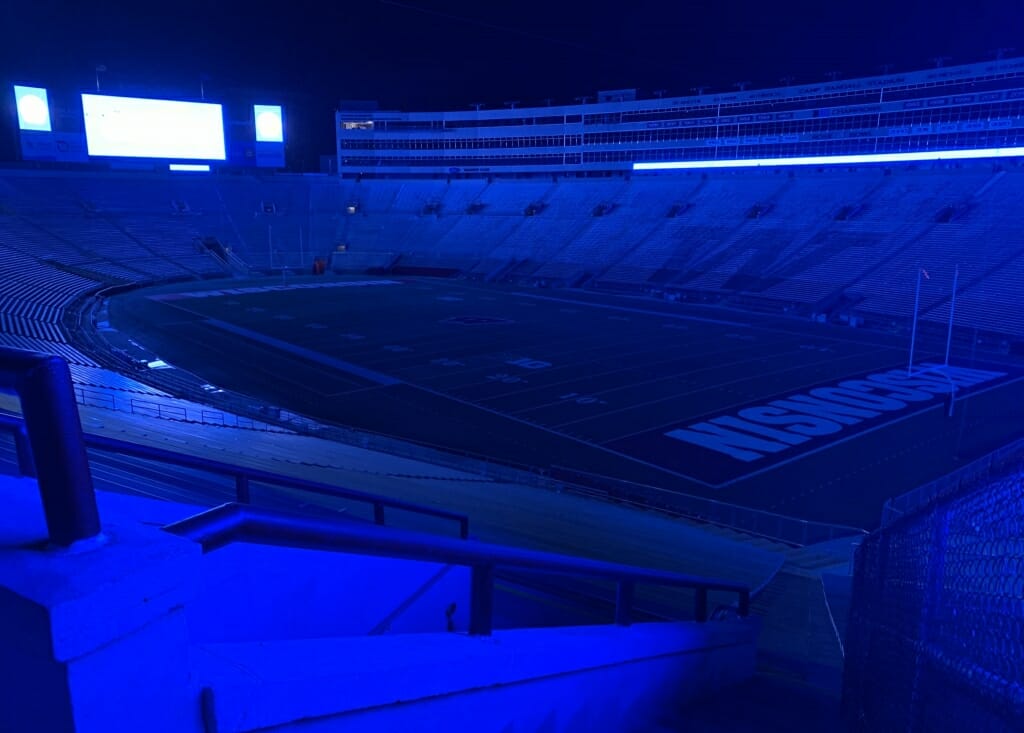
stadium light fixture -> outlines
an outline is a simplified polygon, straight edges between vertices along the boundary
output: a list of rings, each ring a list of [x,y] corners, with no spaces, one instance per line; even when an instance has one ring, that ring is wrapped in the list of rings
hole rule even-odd
[[[966,149],[892,153],[762,158],[654,162],[635,162],[631,168],[635,171],[683,170],[738,168],[794,166],[850,165],[881,163],[915,162],[949,160],[961,160],[1014,157],[1024,157],[1024,147]]]
[[[19,129],[25,131],[31,131],[52,132],[47,90],[43,88],[14,85],[14,89],[18,119]]]
[[[282,107],[274,105],[254,105],[254,115],[256,138],[256,142],[283,142],[283,132]]]

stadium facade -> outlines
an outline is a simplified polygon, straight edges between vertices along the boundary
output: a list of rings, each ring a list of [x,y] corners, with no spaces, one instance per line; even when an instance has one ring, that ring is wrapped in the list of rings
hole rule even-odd
[[[635,90],[600,93],[596,102],[562,106],[432,112],[369,111],[342,107],[336,114],[338,170],[342,176],[485,176],[534,174],[583,175],[631,172],[634,163],[864,154],[1018,147],[1024,142],[1024,57],[914,72],[767,89],[669,98],[637,99]]]

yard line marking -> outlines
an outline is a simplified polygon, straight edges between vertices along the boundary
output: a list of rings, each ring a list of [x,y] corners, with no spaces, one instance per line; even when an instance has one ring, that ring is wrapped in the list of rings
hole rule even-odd
[[[615,343],[610,343],[601,336],[588,333],[565,337],[557,342],[561,348],[551,350],[552,339],[550,335],[534,340],[513,344],[504,339],[484,342],[480,346],[458,350],[459,358],[481,357],[493,357],[493,347],[500,345],[525,353],[542,349],[545,358],[558,364],[549,372],[573,370],[573,378],[564,381],[572,381],[578,376],[580,363],[584,354],[606,351],[625,357],[658,349],[650,344],[657,335],[653,333],[643,334]],[[448,372],[443,375],[424,376],[423,381],[445,380],[449,377],[478,371],[481,366],[468,369]],[[670,341],[670,348],[693,348],[693,344],[687,341]],[[415,378],[415,364],[392,371],[414,372],[409,378]],[[457,385],[458,389],[475,386],[485,382],[476,382]],[[723,340],[716,335],[703,340],[711,342]],[[438,351],[443,355],[451,355],[453,350]],[[704,356],[705,354],[693,353],[694,358]],[[610,357],[598,355],[597,359],[602,360]],[[735,348],[750,348],[746,345]],[[780,344],[787,341],[780,339]]]
[[[402,383],[410,387],[445,399],[450,400],[471,408],[481,410],[488,413],[529,427],[585,446],[593,450],[605,453],[656,469],[660,472],[693,481],[706,486],[711,485],[702,481],[657,464],[646,461],[636,456],[624,453],[600,444],[536,423],[460,398],[441,392],[410,383]]]
[[[719,484],[712,485],[713,488],[723,488],[739,482],[744,481],[791,463],[796,460],[803,459],[829,448],[833,448],[858,438],[865,436],[883,428],[889,428],[906,420],[936,409],[943,410],[948,409],[944,399],[936,403],[907,414],[895,419],[847,436],[784,460]],[[972,392],[961,399],[954,401],[958,404],[993,390],[1008,387],[1024,380],[1024,375],[1014,379]]]
[[[721,350],[673,357],[657,361],[640,364],[629,367],[582,375],[578,374],[573,378],[540,384],[531,388],[487,397],[484,401],[489,401],[510,396],[519,396],[530,391],[568,384],[574,384],[597,377],[610,376],[624,372],[634,367],[645,368],[678,361],[685,358],[705,359],[731,353],[749,353],[749,349],[742,347],[729,347]],[[745,363],[749,360],[722,363],[718,363],[713,367],[692,369],[665,374],[642,381],[632,381],[626,385],[619,385],[598,390],[591,390],[592,395],[603,394],[623,389],[679,377],[684,377],[706,371],[710,368],[718,369],[723,367]],[[558,404],[558,402],[549,402],[536,406],[517,410],[518,413]],[[754,358],[766,358],[791,354],[792,352],[783,351]]]
[[[297,388],[305,389],[320,396],[327,397],[337,393],[326,393],[310,387],[308,382],[299,382],[257,363],[248,366],[249,370],[264,374],[276,381],[293,385]],[[209,339],[204,339],[179,335],[176,339],[181,342],[195,345],[207,352],[222,353],[217,344],[211,344]],[[318,368],[325,376],[340,382],[350,382],[350,380],[340,376],[333,370],[325,369],[320,365],[310,365],[308,369]],[[359,389],[379,389],[379,385],[372,387],[359,387]],[[230,351],[225,350],[223,353],[225,357],[230,358]],[[199,376],[191,372],[186,372],[195,376]],[[202,324],[203,320],[194,322]],[[347,392],[354,390],[343,390]]]
[[[508,293],[511,296],[540,299],[598,308],[622,310],[672,319],[736,326],[742,328],[751,328],[759,331],[818,337],[827,340],[867,346],[879,346],[886,345],[885,341],[877,338],[867,338],[867,335],[884,337],[884,334],[862,332],[863,338],[848,338],[836,332],[842,327],[830,325],[826,326],[828,333],[809,333],[807,326],[814,327],[821,326],[809,320],[785,315],[781,313],[768,316],[775,321],[786,321],[797,328],[785,327],[785,324],[775,323],[768,325],[757,322],[738,322],[636,307],[622,306],[577,299],[538,295],[531,293],[513,291]],[[472,289],[470,285],[461,285],[449,284],[449,287],[460,287],[464,289]],[[609,295],[605,297],[628,297],[632,300],[640,300],[638,296],[619,296]],[[757,319],[761,314],[743,313],[753,319]],[[843,331],[848,332],[852,330],[847,328]]]
[[[769,332],[817,337],[826,340],[872,347],[890,345],[896,348],[906,348],[903,342],[898,343],[883,333],[856,330],[831,324],[823,326],[801,317],[777,313],[768,316],[721,306],[702,306],[706,309],[736,313],[752,319],[738,324],[731,322],[658,310],[620,306],[579,299],[545,296],[519,291],[499,291],[511,296],[544,299],[575,305],[625,309],[671,319],[727,324]],[[446,282],[444,287],[463,291],[488,292],[483,286],[467,282]],[[641,301],[665,304],[665,301],[657,301],[647,296],[612,294],[601,294],[601,297],[623,299],[632,302]],[[701,306],[684,303],[674,303],[670,305],[697,308]],[[856,333],[858,338],[848,338],[838,331],[849,334]],[[760,323],[765,318],[771,319],[771,325]],[[822,332],[811,332],[808,327],[819,329]]]
[[[311,289],[334,288],[359,288],[389,285],[400,285],[401,281],[381,279],[382,280],[358,280],[328,281],[311,283],[275,284],[269,284],[222,289],[215,289],[196,291],[167,293],[145,296],[152,300],[168,302],[186,299],[203,299],[220,297],[232,295],[245,295],[279,291],[291,291]]]
[[[352,363],[331,357],[309,349],[229,323],[214,319],[207,319],[204,324],[231,333],[295,356],[357,376],[383,386],[401,385],[402,381],[392,377],[357,365]]]
[[[384,386],[404,385],[490,414],[581,444],[591,449],[637,462],[671,475],[685,476],[671,470],[601,445],[559,432],[555,430],[451,395],[410,383],[340,360],[228,323],[209,318],[205,324],[264,344],[288,353],[355,375]]]
[[[513,351],[526,353],[538,350],[551,345],[553,338],[549,335],[539,338],[513,343],[505,338],[497,338],[478,342],[478,345],[466,345],[465,336],[462,340],[463,348],[436,349],[433,355],[448,356],[454,355],[466,359],[470,358],[501,359],[502,355]],[[563,338],[559,342],[560,346],[574,345],[570,348],[553,351],[549,349],[545,351],[545,357],[561,363],[563,354],[575,356],[595,350],[623,348],[648,343],[646,338],[642,337],[616,344],[602,342],[592,334],[584,333],[576,336]],[[476,371],[482,367],[475,367],[465,370],[427,377],[425,381],[444,378],[445,376]],[[412,365],[394,371],[407,371],[416,369],[420,365]],[[564,367],[552,367],[558,369]]]
[[[690,395],[722,388],[734,384],[757,380],[767,376],[785,373],[811,366],[841,361],[847,359],[877,354],[891,349],[885,347],[869,352],[858,352],[837,358],[830,356],[817,361],[800,363],[789,367],[768,372],[760,372],[728,381],[702,387],[666,397],[635,403],[625,407],[603,412],[601,415],[579,419],[555,425],[559,429],[564,426],[601,418],[613,414]],[[676,417],[673,421],[654,426],[650,426],[642,430],[611,438],[606,442],[612,442],[625,439],[639,434],[677,423],[681,418]],[[727,406],[720,409],[727,410],[732,406]],[[742,404],[746,404],[750,400],[745,400]],[[755,361],[759,357],[747,361]]]
[[[583,305],[595,308],[659,316],[674,319],[730,326],[740,328],[761,328],[747,323],[679,314],[656,311],[640,308],[559,298],[552,296],[545,296],[528,293],[512,292],[511,296]]]

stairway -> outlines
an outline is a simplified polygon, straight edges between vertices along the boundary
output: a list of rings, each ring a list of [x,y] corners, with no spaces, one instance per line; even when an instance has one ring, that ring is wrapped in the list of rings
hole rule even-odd
[[[760,670],[776,674],[784,674],[808,685],[837,695],[841,682],[843,659],[841,647],[826,602],[820,577],[795,573],[784,567],[752,602],[752,614],[764,619],[758,645]]]

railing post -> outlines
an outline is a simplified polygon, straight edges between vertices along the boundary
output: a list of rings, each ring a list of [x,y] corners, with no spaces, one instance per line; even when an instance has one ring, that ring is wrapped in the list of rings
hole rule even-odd
[[[739,592],[738,612],[741,617],[747,617],[750,613],[750,590],[745,588]]]
[[[469,633],[472,635],[491,636],[493,625],[494,566],[488,565],[474,565],[471,570],[470,607]]]
[[[18,470],[20,476],[35,478],[36,474],[34,459],[32,454],[31,445],[28,435],[26,426],[23,422],[14,432],[14,438]]]
[[[615,615],[615,624],[622,626],[629,626],[631,623],[631,614],[635,583],[630,580],[620,580],[617,585]]]
[[[379,502],[374,502],[373,509],[374,507],[374,522],[378,525],[385,525],[385,509],[383,503]]]
[[[708,592],[706,587],[701,587],[696,589],[695,604],[695,620],[699,622],[703,622],[707,621],[708,613]]]
[[[239,503],[248,504],[251,502],[250,488],[248,475],[240,474],[235,475],[236,499]]]
[[[0,349],[0,388],[13,388],[20,400],[43,506],[50,541],[55,545],[68,546],[77,541],[94,537],[100,533],[100,521],[71,376],[66,362],[59,357],[13,349]]]

